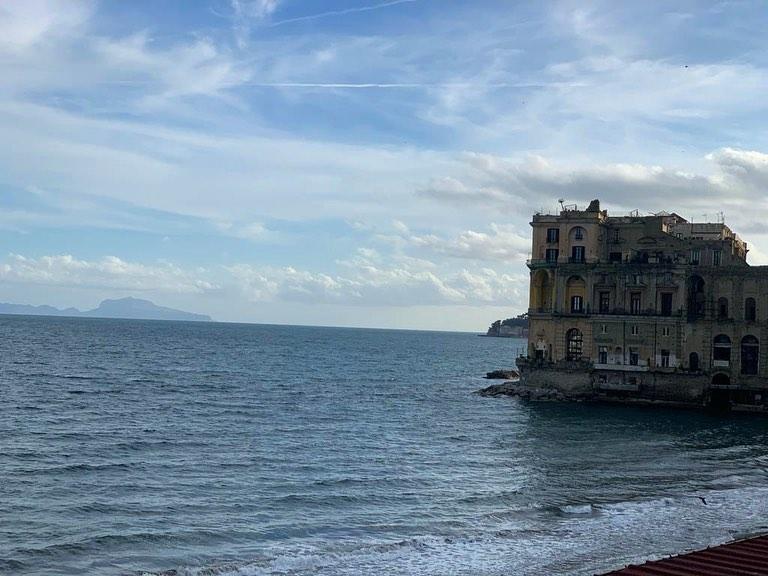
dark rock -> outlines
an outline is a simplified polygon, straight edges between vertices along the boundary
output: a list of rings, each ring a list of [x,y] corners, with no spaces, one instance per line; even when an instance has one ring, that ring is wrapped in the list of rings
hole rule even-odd
[[[481,396],[489,397],[502,396],[515,396],[519,394],[514,382],[505,382],[500,384],[494,384],[475,392]]]
[[[519,373],[514,370],[495,370],[486,374],[485,379],[501,379],[510,380],[519,379]]]

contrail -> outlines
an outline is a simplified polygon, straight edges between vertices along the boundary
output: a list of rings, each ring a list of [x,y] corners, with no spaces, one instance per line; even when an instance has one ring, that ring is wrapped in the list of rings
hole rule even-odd
[[[405,83],[387,83],[377,82],[355,83],[323,82],[244,82],[240,83],[234,83],[225,87],[230,89],[245,88],[287,88],[354,89],[427,89],[438,88],[479,89],[519,89],[580,88],[587,87],[588,83],[572,82],[526,83],[522,82],[476,83],[425,82]],[[150,86],[160,84],[160,82],[149,80],[117,79],[113,80],[97,81],[96,83],[105,85],[142,86]]]
[[[298,22],[318,19],[332,16],[343,15],[380,9],[406,3],[412,3],[419,0],[392,0],[373,5],[330,11],[316,14],[280,20],[267,25],[271,28],[285,24]]]
[[[246,82],[237,86],[264,88],[318,88],[341,89],[417,89],[440,88],[464,88],[491,89],[510,88],[514,89],[539,88],[573,88],[586,86],[587,84],[562,82],[542,83],[321,83],[299,82],[278,82],[260,83]]]

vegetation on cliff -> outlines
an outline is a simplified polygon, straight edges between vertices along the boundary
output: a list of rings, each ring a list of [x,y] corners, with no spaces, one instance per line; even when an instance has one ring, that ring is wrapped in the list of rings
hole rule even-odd
[[[509,318],[504,320],[497,320],[491,324],[486,333],[486,336],[501,337],[527,337],[528,331],[528,313],[523,313],[513,318]]]

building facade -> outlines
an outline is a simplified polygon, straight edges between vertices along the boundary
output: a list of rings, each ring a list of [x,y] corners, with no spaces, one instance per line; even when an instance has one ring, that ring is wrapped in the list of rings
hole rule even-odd
[[[600,396],[713,405],[760,410],[768,403],[768,358],[765,344],[768,337],[768,268],[747,265],[747,245],[723,223],[691,223],[676,214],[609,216],[596,199],[585,209],[566,207],[558,214],[535,214],[532,221],[532,258],[528,261],[530,285],[528,356],[518,362],[525,382]]]

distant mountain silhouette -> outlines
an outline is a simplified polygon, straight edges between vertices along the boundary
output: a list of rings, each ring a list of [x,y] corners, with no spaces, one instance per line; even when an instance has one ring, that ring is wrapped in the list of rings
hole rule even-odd
[[[211,321],[210,317],[206,315],[196,314],[156,305],[150,301],[130,297],[119,299],[109,299],[102,301],[98,307],[91,310],[81,311],[75,308],[60,309],[45,305],[37,306],[18,304],[0,303],[0,314],[43,315],[60,316],[113,318],[159,320],[206,321]]]

